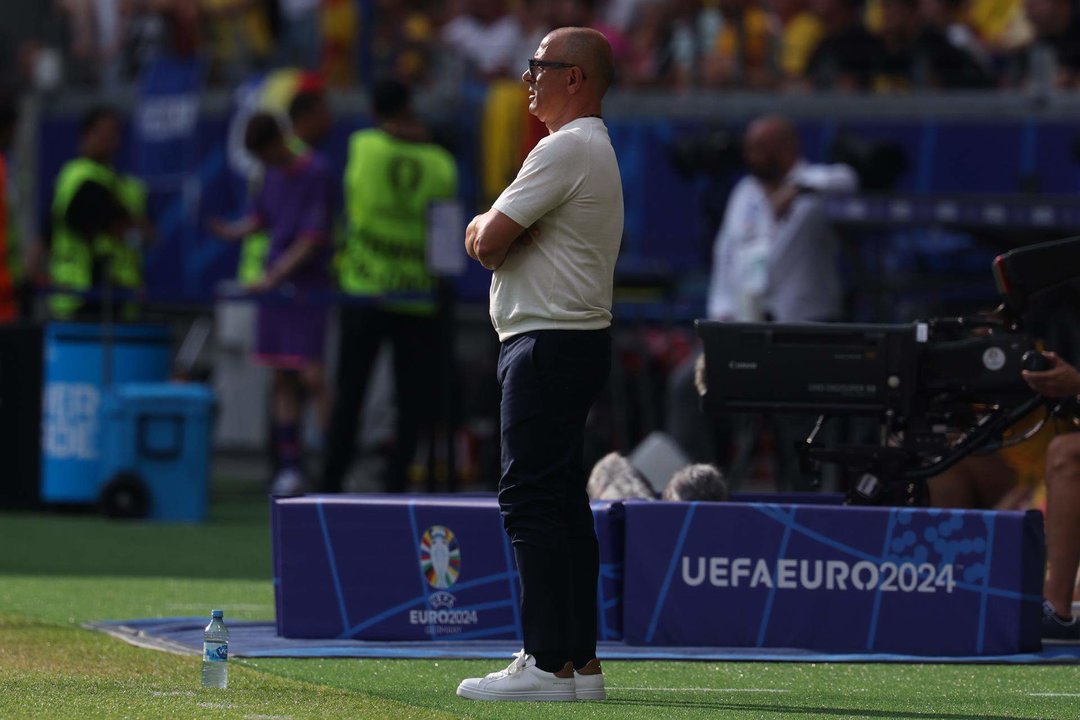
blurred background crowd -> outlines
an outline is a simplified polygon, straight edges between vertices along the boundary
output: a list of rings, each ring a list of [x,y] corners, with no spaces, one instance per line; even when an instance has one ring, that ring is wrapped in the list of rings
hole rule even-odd
[[[894,94],[919,89],[1024,88],[1036,83],[1071,88],[1080,78],[1080,24],[1075,3],[1068,0],[603,0],[45,0],[11,12],[19,22],[6,23],[2,67],[9,80],[42,91],[77,86],[115,90],[133,82],[154,56],[200,57],[209,63],[208,83],[227,87],[260,70],[286,65],[321,71],[333,88],[358,87],[383,74],[422,86],[518,77],[541,37],[551,28],[566,25],[590,26],[606,34],[616,52],[621,89],[725,88],[803,93],[824,89]]]

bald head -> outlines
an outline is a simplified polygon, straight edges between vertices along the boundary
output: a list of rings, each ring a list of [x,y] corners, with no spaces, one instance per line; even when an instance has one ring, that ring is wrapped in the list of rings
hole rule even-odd
[[[745,162],[749,172],[767,184],[776,183],[783,179],[799,159],[800,153],[799,137],[795,126],[786,118],[776,115],[767,115],[754,120],[747,128],[744,145]]]
[[[796,128],[787,118],[777,115],[767,115],[754,120],[747,129],[747,142],[755,140],[776,148],[782,148],[798,152],[799,144],[799,138]]]
[[[612,49],[606,37],[598,31],[590,28],[574,27],[563,27],[552,31],[548,36],[553,54],[557,54],[562,61],[574,64],[581,68],[586,78],[595,81],[595,91],[598,97],[603,97],[614,79],[615,68]]]

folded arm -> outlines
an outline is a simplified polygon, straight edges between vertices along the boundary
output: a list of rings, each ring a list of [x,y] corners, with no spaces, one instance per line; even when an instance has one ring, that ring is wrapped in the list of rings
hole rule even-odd
[[[492,209],[485,213],[474,217],[467,227],[465,238],[466,251],[470,258],[479,261],[484,268],[494,271],[502,265],[513,243],[523,236],[530,238],[527,229],[496,209]]]

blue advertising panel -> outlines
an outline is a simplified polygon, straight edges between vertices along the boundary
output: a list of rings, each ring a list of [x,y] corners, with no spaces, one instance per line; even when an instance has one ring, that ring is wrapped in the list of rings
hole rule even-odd
[[[512,548],[503,529],[497,501],[493,498],[381,496],[365,495],[273,499],[272,522],[277,633],[288,638],[351,638],[367,640],[425,640],[512,639],[520,637],[519,584]],[[620,547],[611,540],[622,537],[620,506],[605,503],[593,506],[601,545],[600,640],[621,638],[621,564],[615,556]]]
[[[831,651],[950,655],[999,655],[1038,650],[1042,564],[1042,516],[1038,513],[747,504],[653,502],[626,504],[624,631],[627,642],[636,644],[800,648]]]

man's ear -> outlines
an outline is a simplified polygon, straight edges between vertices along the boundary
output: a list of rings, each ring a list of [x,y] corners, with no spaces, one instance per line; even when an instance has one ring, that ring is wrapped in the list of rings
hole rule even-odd
[[[567,85],[568,91],[572,94],[578,92],[581,88],[583,80],[583,74],[580,68],[574,65],[567,73]]]

